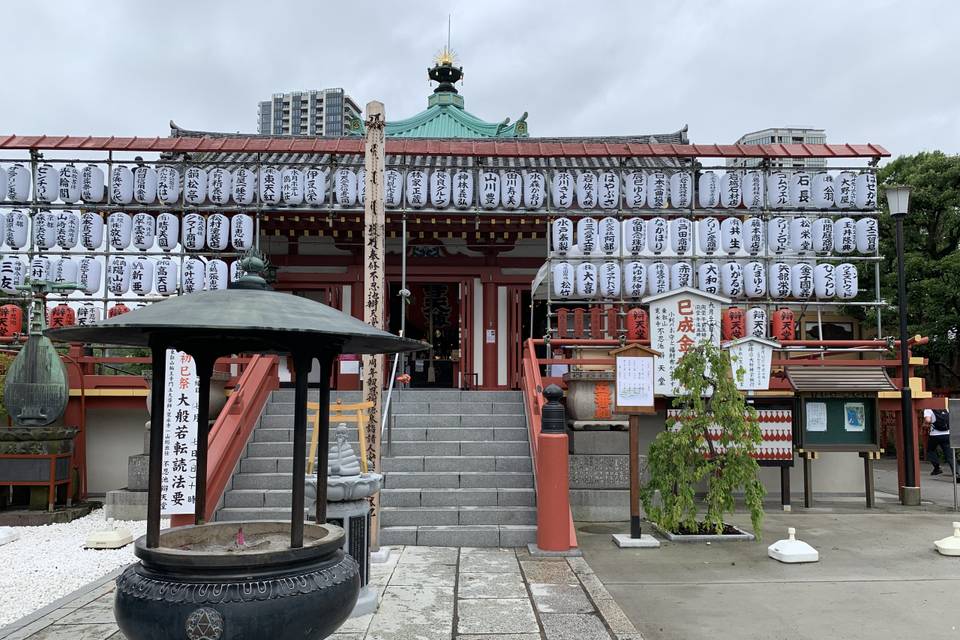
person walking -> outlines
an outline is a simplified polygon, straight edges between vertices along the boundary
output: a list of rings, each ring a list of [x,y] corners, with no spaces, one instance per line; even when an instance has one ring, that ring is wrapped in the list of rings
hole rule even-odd
[[[953,451],[950,447],[949,428],[949,413],[945,410],[937,410],[925,409],[923,415],[924,423],[929,426],[929,432],[926,459],[933,465],[932,476],[940,475],[942,471],[939,459],[938,450],[942,451],[944,458],[952,473],[956,474]],[[960,481],[960,474],[956,477]]]

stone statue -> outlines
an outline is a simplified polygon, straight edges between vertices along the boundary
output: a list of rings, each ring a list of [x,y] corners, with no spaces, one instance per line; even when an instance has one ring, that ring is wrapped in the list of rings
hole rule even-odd
[[[361,474],[360,460],[347,440],[347,429],[345,423],[341,423],[336,427],[335,442],[330,444],[328,460],[328,476],[356,476]]]

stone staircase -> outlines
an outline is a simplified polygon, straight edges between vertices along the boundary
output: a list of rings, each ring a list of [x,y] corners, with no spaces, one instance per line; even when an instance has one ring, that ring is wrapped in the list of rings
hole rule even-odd
[[[529,444],[520,392],[494,391],[424,390],[403,390],[393,401],[396,418],[392,432],[392,448],[382,447],[385,480],[381,496],[381,543],[387,545],[414,545],[512,547],[535,541],[536,521],[535,496]],[[291,496],[293,390],[281,389],[273,394],[239,464],[216,515],[217,520],[288,519]],[[359,401],[359,392],[331,393],[331,402],[339,398],[346,403]],[[356,430],[349,428],[353,447],[357,448]]]

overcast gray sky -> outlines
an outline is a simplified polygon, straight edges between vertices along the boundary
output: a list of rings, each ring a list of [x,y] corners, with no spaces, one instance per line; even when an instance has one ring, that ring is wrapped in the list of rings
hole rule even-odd
[[[829,142],[881,143],[896,155],[931,149],[960,153],[960,2],[952,0],[659,1],[522,1],[286,2],[281,0],[181,1],[60,1],[3,2],[4,55],[0,67],[0,134],[166,135],[168,120],[190,129],[255,132],[257,103],[275,92],[341,86],[361,104],[374,98],[385,102],[388,120],[408,117],[425,108],[429,88],[425,70],[446,39],[447,13],[453,14],[453,46],[466,73],[462,90],[468,111],[491,122],[528,113],[532,136],[620,135],[674,131],[688,123],[694,143],[731,142],[747,131],[773,126],[806,125],[826,128]]]

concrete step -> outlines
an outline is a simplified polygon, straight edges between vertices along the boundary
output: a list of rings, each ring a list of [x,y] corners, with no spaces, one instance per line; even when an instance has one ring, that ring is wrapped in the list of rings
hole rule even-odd
[[[532,506],[536,504],[535,491],[531,488],[515,488],[507,487],[487,488],[426,488],[386,489],[381,492],[381,502],[382,506],[407,507],[468,506]]]
[[[291,514],[290,508],[236,508],[226,507],[219,510],[216,515],[216,521],[234,521],[267,520],[280,520],[289,522]],[[309,516],[305,509],[305,521]]]
[[[529,456],[400,456],[383,458],[382,465],[384,472],[399,471],[485,471],[489,472],[498,471],[532,471],[532,463]],[[251,471],[270,472],[270,468],[262,469],[251,469]]]
[[[462,401],[456,402],[420,402],[409,399],[399,400],[393,399],[391,403],[392,412],[397,415],[408,414],[466,414],[471,415],[494,414],[523,414],[523,403],[513,402]]]
[[[450,525],[448,526],[405,526],[383,527],[380,532],[380,543],[384,545],[460,546],[481,547],[522,547],[536,540],[536,525]]]
[[[398,392],[395,388],[393,398],[399,397],[403,400],[414,400],[418,402],[458,402],[462,400],[467,401],[492,402],[521,402],[522,393],[518,391],[490,391],[447,389],[403,389]],[[361,402],[361,391],[330,392],[331,403],[339,399],[345,404]],[[283,388],[274,392],[270,401],[293,403],[295,396],[294,389]],[[319,391],[312,388],[309,392],[309,401],[315,401],[319,400]]]
[[[380,513],[382,527],[391,526],[433,526],[456,525],[487,525],[496,524],[525,525],[536,524],[536,507],[466,506],[447,506],[445,507],[382,507]]]
[[[392,472],[385,475],[384,482],[384,489],[407,488],[501,488],[507,487],[518,488],[533,487],[533,474],[528,472]],[[254,476],[268,476],[272,474],[248,474]],[[236,479],[244,478],[247,474],[239,474]],[[267,478],[263,479],[268,482]]]
[[[384,444],[384,450],[388,457],[399,456],[530,456],[529,442],[525,439],[520,441],[490,441],[486,442],[454,441],[392,441],[389,452]],[[251,443],[250,448],[258,443]]]
[[[525,426],[433,427],[412,426],[398,426],[390,430],[389,435],[392,442],[433,440],[446,441],[475,441],[522,440],[527,438],[527,430]],[[293,442],[294,432],[293,428],[284,428],[269,426],[261,426],[254,430],[253,442]],[[358,444],[357,430],[348,428],[348,440],[356,451]],[[336,438],[335,430],[331,429],[327,441],[332,443]],[[309,443],[312,433],[308,433],[305,440]]]
[[[473,415],[445,414],[402,414],[395,417],[394,427],[521,427],[526,427],[525,415],[520,414],[495,414]]]

